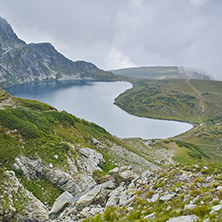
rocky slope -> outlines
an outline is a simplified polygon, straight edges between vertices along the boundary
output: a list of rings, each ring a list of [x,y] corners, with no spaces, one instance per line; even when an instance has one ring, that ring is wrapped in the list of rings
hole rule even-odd
[[[93,201],[78,212],[78,201],[74,204],[70,201],[70,205],[65,212],[58,217],[63,222],[69,218],[77,221],[79,218],[90,217],[84,222],[91,221],[166,221],[171,222],[214,221],[221,221],[222,211],[222,198],[221,173],[221,169],[215,170],[214,166],[203,166],[196,165],[192,167],[174,167],[166,171],[156,172],[144,171],[139,177],[135,177],[127,168],[123,169],[115,169],[110,171],[110,175],[114,176],[117,188],[109,189],[107,199],[104,205],[98,202],[100,209],[91,203],[98,198],[96,193]],[[70,207],[76,211],[72,214],[67,213]]]
[[[41,203],[33,194],[26,190],[16,177],[14,171],[6,171],[3,183],[9,189],[4,189],[1,196],[3,205],[1,209],[1,215],[6,214],[1,219],[4,221],[10,220],[16,217],[17,221],[28,221],[27,218],[31,221],[45,221],[58,222],[82,221],[86,222],[93,221],[156,221],[179,222],[184,221],[188,222],[199,221],[220,221],[222,214],[222,196],[221,169],[215,171],[214,167],[200,166],[197,165],[190,168],[175,167],[166,171],[157,172],[145,171],[140,176],[136,176],[130,167],[115,168],[109,172],[109,176],[104,177],[102,183],[92,185],[87,189],[76,193],[65,191],[56,199],[51,209],[45,204]],[[18,215],[17,208],[18,203],[23,210]]]
[[[119,185],[120,181],[116,184],[107,181],[115,181],[113,175],[109,176],[109,171],[117,166],[132,165],[137,173],[144,170],[150,169],[155,170],[161,168],[131,151],[118,139],[109,134],[102,128],[93,123],[81,120],[63,111],[59,112],[54,108],[46,104],[30,100],[14,98],[4,91],[0,89],[0,182],[0,221],[24,221],[29,219],[41,221],[48,221],[57,218],[63,209],[63,206],[57,210],[57,203],[61,199],[65,199],[65,206],[70,203],[66,201],[74,198],[78,203],[84,194],[89,196],[88,191],[92,192],[96,189],[97,194],[102,193],[101,182],[103,188],[114,188]],[[80,211],[85,205],[83,206],[78,206]],[[133,179],[132,172],[130,178]]]
[[[50,43],[28,44],[18,38],[11,27],[6,20],[0,17],[0,86],[7,86],[20,83],[33,81],[54,80],[84,79],[101,80],[99,79],[108,80],[114,80],[119,78],[112,73],[101,70],[91,63],[80,61],[74,62],[68,59],[58,52]]]

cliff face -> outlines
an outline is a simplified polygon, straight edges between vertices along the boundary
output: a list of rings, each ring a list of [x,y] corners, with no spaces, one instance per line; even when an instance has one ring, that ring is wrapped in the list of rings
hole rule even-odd
[[[96,66],[91,63],[86,62],[82,61],[78,61],[74,62],[68,59],[58,52],[50,43],[28,44],[18,38],[6,20],[0,17],[0,82],[0,86],[7,86],[20,83],[32,81],[54,80],[85,79],[90,79],[94,80],[99,79],[112,80],[118,78],[110,72],[106,72],[97,68]]]

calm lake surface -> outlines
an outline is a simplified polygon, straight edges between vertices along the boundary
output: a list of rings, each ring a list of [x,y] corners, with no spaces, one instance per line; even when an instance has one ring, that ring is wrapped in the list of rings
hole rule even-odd
[[[121,138],[138,137],[145,139],[159,138],[163,139],[180,134],[192,128],[191,124],[172,121],[157,120],[133,116],[122,110],[114,104],[114,100],[119,94],[132,87],[131,83],[125,82],[111,82],[89,81],[79,81],[73,80],[71,81],[58,81],[34,83],[27,83],[19,85],[16,85],[7,89],[10,94],[17,97],[33,99],[46,103],[60,110],[64,110],[80,118],[82,118],[95,123],[105,128],[108,132]]]

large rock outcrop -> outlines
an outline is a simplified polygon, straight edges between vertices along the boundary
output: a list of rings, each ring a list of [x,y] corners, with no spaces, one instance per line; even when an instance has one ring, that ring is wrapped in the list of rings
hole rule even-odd
[[[41,221],[47,221],[48,219],[48,211],[47,207],[30,192],[21,184],[15,175],[14,171],[6,171],[3,179],[1,179],[0,190],[0,221],[11,221],[16,218],[18,222],[26,219],[28,218],[31,219],[35,219]]]
[[[30,159],[29,157],[23,156],[16,158],[13,167],[16,171],[21,171],[26,178],[30,180],[34,180],[40,178],[46,179],[64,191],[69,191],[73,196],[88,189],[96,184],[96,183],[92,177],[94,171],[100,170],[99,165],[105,162],[102,155],[94,150],[87,148],[83,148],[79,150],[79,154],[80,152],[79,158],[76,162],[77,165],[75,165],[74,161],[69,158],[68,160],[71,174],[57,167],[54,167],[52,163],[48,165],[39,158],[35,159]],[[79,174],[77,169],[77,168],[79,169]]]

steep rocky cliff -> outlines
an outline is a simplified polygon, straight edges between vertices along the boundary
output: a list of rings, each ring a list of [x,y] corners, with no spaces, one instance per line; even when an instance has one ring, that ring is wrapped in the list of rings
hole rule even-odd
[[[14,84],[33,81],[54,80],[84,79],[99,80],[101,79],[106,80],[114,80],[118,77],[110,72],[106,72],[101,70],[91,63],[82,61],[78,61],[74,62],[70,60],[65,57],[54,48],[50,43],[28,44],[18,38],[6,20],[0,17],[0,86],[8,86]]]

